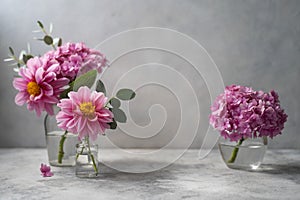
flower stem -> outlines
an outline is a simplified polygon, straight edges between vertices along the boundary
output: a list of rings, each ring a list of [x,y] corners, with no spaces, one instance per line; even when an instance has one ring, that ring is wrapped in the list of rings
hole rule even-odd
[[[58,163],[61,164],[62,164],[62,160],[64,155],[64,148],[63,150],[64,146],[64,143],[66,139],[66,134],[67,136],[68,131],[65,131],[65,132],[61,137],[59,144],[58,159]]]
[[[84,149],[84,145],[81,149],[81,152],[76,154],[76,161],[78,159],[79,155],[82,155]]]
[[[242,143],[244,140],[244,138],[241,138],[238,142],[238,143],[233,150],[231,154],[231,156],[229,160],[228,159],[227,163],[234,163],[236,159],[239,149],[239,147]]]
[[[93,163],[93,167],[96,174],[97,176],[98,174],[98,169],[95,162],[94,156],[91,151],[90,147],[89,138],[87,139],[88,147],[88,151],[89,155],[91,158]]]

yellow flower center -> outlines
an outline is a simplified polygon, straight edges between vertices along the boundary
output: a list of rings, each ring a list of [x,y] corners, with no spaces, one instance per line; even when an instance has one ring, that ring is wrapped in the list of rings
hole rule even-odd
[[[94,117],[95,111],[95,106],[91,103],[93,102],[83,102],[85,103],[81,103],[79,107],[80,111],[84,114],[84,116],[90,117],[90,118]]]
[[[29,82],[27,85],[27,92],[31,95],[36,96],[40,94],[41,93],[39,85],[35,82],[31,81],[33,82]]]

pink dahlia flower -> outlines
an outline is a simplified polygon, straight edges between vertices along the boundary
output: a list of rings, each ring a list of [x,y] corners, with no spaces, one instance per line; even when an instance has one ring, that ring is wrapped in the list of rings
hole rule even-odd
[[[70,92],[68,95],[70,99],[62,99],[58,106],[61,110],[56,117],[58,125],[61,129],[66,130],[72,133],[79,133],[79,139],[89,136],[92,140],[96,139],[98,134],[104,134],[106,129],[110,128],[109,123],[113,121],[113,116],[112,112],[105,107],[107,100],[103,93],[94,91],[92,92],[88,87],[84,86],[84,87],[79,88],[78,92]]]
[[[107,64],[107,59],[103,54],[98,51],[87,48],[83,43],[66,43],[66,44],[57,48],[57,50],[48,52],[42,57],[46,69],[54,64],[60,65],[56,72],[59,77],[66,77],[73,81],[77,75],[83,74],[93,69],[97,69],[100,74],[102,70]]]
[[[19,72],[20,77],[13,80],[13,86],[20,92],[16,95],[15,100],[16,104],[21,106],[26,103],[28,110],[35,110],[39,117],[44,109],[48,114],[53,115],[53,105],[59,102],[59,98],[58,97],[63,90],[63,87],[67,85],[69,81],[67,78],[57,78],[55,72],[58,65],[51,65],[48,69],[44,69],[42,61],[37,57],[30,59],[27,63],[27,67],[21,68]]]
[[[267,136],[272,138],[277,135],[280,134],[284,127],[284,124],[287,120],[287,116],[284,111],[280,106],[278,95],[274,90],[269,93],[265,93],[261,91],[255,91],[248,87],[232,85],[226,87],[224,92],[218,96],[211,107],[210,124],[219,131],[224,138],[228,138],[232,141],[237,141],[243,138],[247,138]]]

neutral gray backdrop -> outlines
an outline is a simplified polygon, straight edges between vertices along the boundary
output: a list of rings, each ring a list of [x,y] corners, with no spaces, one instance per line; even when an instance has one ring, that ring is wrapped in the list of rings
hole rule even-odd
[[[218,66],[225,84],[240,84],[267,91],[274,89],[279,93],[281,102],[289,117],[282,135],[269,142],[271,148],[300,148],[299,124],[300,118],[299,114],[300,108],[299,104],[300,94],[299,84],[300,72],[300,1],[294,0],[250,0],[240,1],[236,0],[214,1],[210,0],[198,1],[167,1],[156,0],[152,1],[142,0],[132,1],[128,0],[116,1],[107,0],[95,1],[68,1],[52,0],[40,1],[2,0],[0,10],[0,60],[1,70],[0,77],[1,81],[0,88],[1,99],[0,104],[0,147],[38,147],[46,145],[43,130],[43,118],[37,118],[34,113],[27,111],[26,107],[19,107],[14,104],[14,97],[17,92],[12,86],[13,74],[12,68],[2,61],[7,55],[9,45],[19,50],[24,49],[29,40],[34,54],[41,54],[50,49],[32,38],[36,35],[30,31],[37,29],[36,20],[41,20],[46,25],[53,21],[54,27],[54,34],[63,37],[64,41],[85,42],[88,46],[93,47],[110,36],[125,30],[141,27],[151,26],[168,28],[176,30],[188,35],[204,46]],[[138,89],[137,98],[132,104],[132,118],[140,125],[147,125],[149,118],[147,111],[151,105],[158,103],[166,107],[169,117],[162,131],[157,135],[146,140],[135,139],[124,134],[119,130],[109,133],[113,143],[123,147],[161,147],[172,139],[179,123],[180,113],[177,108],[178,103],[171,92],[159,86],[149,86]],[[207,89],[201,77],[195,77],[193,70],[187,67],[182,70],[173,59],[173,67],[183,73],[191,82],[201,103],[201,116],[200,127],[192,147],[200,148],[208,126],[207,116],[209,115],[209,95]],[[117,67],[112,67],[108,73],[113,74],[119,71]],[[181,147],[180,142],[173,147]],[[111,84],[108,76],[106,81]],[[155,56],[155,51],[150,53]]]

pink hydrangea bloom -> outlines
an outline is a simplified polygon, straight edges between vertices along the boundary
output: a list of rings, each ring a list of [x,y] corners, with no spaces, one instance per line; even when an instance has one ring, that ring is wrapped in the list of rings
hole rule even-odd
[[[51,169],[49,165],[48,167],[47,165],[42,163],[40,167],[40,170],[42,174],[40,174],[44,177],[50,177],[54,175],[52,171],[51,173]]]
[[[267,136],[272,138],[277,135],[280,134],[284,127],[284,124],[287,120],[287,116],[284,111],[280,106],[278,95],[274,90],[269,93],[265,93],[261,91],[255,91],[248,87],[232,85],[226,87],[224,92],[218,96],[211,107],[210,124],[219,131],[224,138],[228,138],[232,141],[237,141],[243,138],[247,138]]]
[[[20,78],[15,78],[13,82],[13,86],[20,92],[16,95],[15,100],[16,104],[21,106],[26,103],[28,110],[35,110],[39,117],[44,109],[48,114],[53,115],[53,105],[59,102],[59,94],[64,90],[63,87],[67,85],[69,81],[67,78],[57,78],[55,72],[58,66],[54,64],[46,69],[43,68],[43,63],[41,59],[36,57],[28,60],[26,69],[25,67],[21,68],[19,72]]]
[[[61,129],[70,131],[70,132],[79,134],[79,139],[89,136],[92,140],[96,139],[98,134],[104,134],[106,129],[111,127],[107,124],[113,121],[113,116],[112,112],[105,107],[107,100],[103,93],[94,91],[92,92],[88,87],[84,86],[79,88],[78,92],[70,92],[68,95],[70,99],[62,99],[58,105],[61,110],[56,117],[58,125]]]
[[[46,68],[58,63],[59,67],[56,72],[58,75],[58,77],[66,77],[73,81],[77,75],[83,74],[93,69],[97,69],[98,72],[101,73],[103,68],[106,66],[108,61],[104,55],[98,51],[87,48],[83,43],[67,43],[59,47],[54,51],[50,51],[45,54],[42,58]]]

